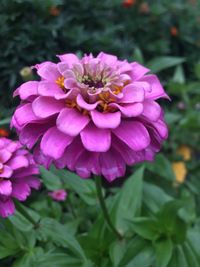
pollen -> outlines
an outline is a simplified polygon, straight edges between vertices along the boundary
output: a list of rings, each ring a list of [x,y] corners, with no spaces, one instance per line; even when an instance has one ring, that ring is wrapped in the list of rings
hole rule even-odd
[[[63,89],[65,88],[64,85],[64,78],[65,80],[64,76],[59,77],[56,81],[56,84]]]

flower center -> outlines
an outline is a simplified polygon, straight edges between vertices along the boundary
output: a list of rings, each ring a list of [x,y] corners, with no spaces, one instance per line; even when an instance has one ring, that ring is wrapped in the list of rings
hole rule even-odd
[[[59,77],[56,81],[56,84],[63,89],[65,89],[64,84],[64,80],[65,80],[64,76]]]
[[[102,88],[104,87],[104,83],[99,79],[93,79],[89,77],[86,75],[85,76],[84,75],[82,79],[82,83],[84,83],[84,84],[89,86],[91,89],[95,89]]]

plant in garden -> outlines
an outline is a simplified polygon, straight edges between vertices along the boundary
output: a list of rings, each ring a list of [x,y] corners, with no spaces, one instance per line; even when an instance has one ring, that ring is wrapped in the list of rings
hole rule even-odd
[[[0,214],[3,218],[13,214],[15,210],[15,206],[13,200],[14,199],[21,201],[25,201],[31,192],[31,188],[38,189],[40,185],[40,180],[34,176],[39,174],[39,169],[35,163],[32,156],[28,151],[24,149],[18,141],[13,141],[9,139],[0,137],[0,142]]]

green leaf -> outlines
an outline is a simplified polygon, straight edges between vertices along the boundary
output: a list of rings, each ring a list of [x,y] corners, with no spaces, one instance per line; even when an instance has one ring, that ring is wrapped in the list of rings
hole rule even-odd
[[[177,246],[176,250],[177,252],[176,251],[177,257],[177,263],[179,267],[190,267],[188,264],[184,253],[183,250],[182,246]]]
[[[52,168],[53,174],[54,174],[61,179],[62,179],[63,184],[68,188],[72,190],[77,193],[86,204],[91,205],[95,205],[97,202],[96,190],[94,182],[91,180],[86,180],[79,177],[79,176],[72,172],[65,170],[58,170],[54,168]]]
[[[34,249],[26,253],[22,256],[17,259],[12,266],[13,267],[37,267],[38,265],[38,260],[43,252],[43,249],[39,247],[35,247]]]
[[[143,200],[146,206],[154,213],[154,212],[158,212],[161,207],[166,203],[171,200],[172,200],[172,197],[168,195],[160,188],[159,187],[149,183],[145,182],[144,183]]]
[[[155,159],[154,163],[146,163],[147,169],[151,171],[168,180],[169,181],[173,181],[175,180],[175,176],[173,171],[172,168],[170,161],[162,154],[158,154]]]
[[[189,245],[197,257],[200,263],[200,249],[199,251],[200,245],[200,232],[196,230],[192,229],[187,232],[187,241]]]
[[[19,252],[19,248],[14,249],[5,247],[2,245],[0,245],[0,259],[1,259],[5,258],[9,256],[13,256]]]
[[[139,169],[136,172],[128,178],[120,192],[119,200],[116,212],[116,216],[115,223],[116,227],[118,228],[120,232],[126,232],[129,227],[129,223],[126,221],[132,219],[137,215],[140,213],[142,197],[143,185],[143,179],[144,169],[143,167]]]
[[[185,58],[178,57],[164,56],[163,57],[159,57],[155,58],[152,60],[147,64],[149,68],[150,68],[152,72],[156,73],[168,68],[178,65],[184,62],[185,62]]]
[[[200,79],[200,63],[199,61],[196,65],[195,63],[195,73],[197,78]]]
[[[33,224],[28,221],[22,214],[17,211],[16,210],[14,216],[9,217],[8,220],[20,230],[23,231],[27,231],[27,232],[32,230],[33,228]]]
[[[110,246],[109,253],[112,263],[114,267],[118,265],[124,254],[127,248],[126,245],[126,244],[123,240],[121,241],[117,241],[115,242]]]
[[[84,252],[82,248],[74,236],[70,234],[69,230],[66,226],[61,224],[55,220],[51,218],[45,218],[40,221],[40,227],[38,230],[39,235],[42,239],[46,241],[50,240],[54,242],[56,244],[65,248],[67,248],[71,250],[74,254],[81,258],[85,260],[86,258]]]
[[[141,49],[138,47],[137,46],[134,50],[133,58],[135,62],[136,61],[142,64],[144,63],[144,59]]]
[[[158,236],[159,232],[158,231],[158,224],[156,220],[154,219],[149,218],[145,217],[139,217],[137,218],[132,220],[131,223],[131,227],[134,231],[136,233],[145,239],[151,240],[155,240]]]
[[[61,179],[51,171],[46,170],[44,167],[40,167],[40,172],[42,179],[43,183],[44,183],[48,190],[52,190],[53,191],[59,189],[63,187],[62,184]]]
[[[199,267],[199,262],[195,254],[192,250],[190,246],[186,243],[183,246],[183,251],[185,256],[188,263],[188,266],[191,267],[189,266],[194,267]]]
[[[142,251],[145,249],[148,243],[144,240],[140,238],[136,237],[131,241],[127,247],[127,248],[124,254],[123,258],[122,258],[117,266],[118,267],[124,267]]]
[[[180,84],[184,84],[185,82],[185,77],[183,67],[180,65],[176,67],[173,79],[173,82],[179,83]]]
[[[11,117],[7,118],[6,118],[2,120],[0,120],[0,126],[6,125],[10,124]]]
[[[160,239],[162,240],[158,240],[154,243],[156,254],[156,261],[157,267],[167,267],[170,260],[172,256],[173,246],[171,239]]]

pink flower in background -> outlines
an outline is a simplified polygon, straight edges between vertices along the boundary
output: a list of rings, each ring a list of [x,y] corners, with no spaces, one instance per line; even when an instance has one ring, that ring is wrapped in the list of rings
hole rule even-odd
[[[58,201],[65,201],[67,196],[67,192],[63,189],[58,189],[60,190],[56,190],[48,193],[48,194],[53,200]]]
[[[67,54],[59,56],[60,62],[56,64],[48,61],[35,66],[41,81],[30,81],[21,85],[15,92],[14,96],[20,96],[21,104],[16,110],[12,119],[12,124],[17,130],[21,142],[30,149],[34,148],[34,155],[38,163],[48,168],[53,162],[59,168],[67,168],[84,178],[90,177],[92,174],[104,176],[108,181],[112,181],[116,178],[125,175],[126,165],[132,165],[146,160],[152,161],[156,152],[160,151],[161,143],[168,137],[168,130],[163,117],[163,112],[156,100],[160,98],[168,98],[156,75],[148,74],[149,70],[136,62],[129,63],[125,60],[120,60],[115,56],[101,52],[97,57],[86,55],[80,60],[75,54]]]
[[[20,201],[25,201],[31,192],[31,188],[38,189],[40,185],[40,180],[34,176],[39,174],[39,170],[34,161],[32,155],[29,154],[27,150],[23,149],[19,142],[10,140],[6,138],[0,138],[0,216],[5,217],[14,214],[15,208],[13,201],[14,197]]]

